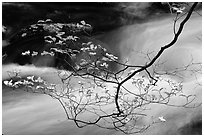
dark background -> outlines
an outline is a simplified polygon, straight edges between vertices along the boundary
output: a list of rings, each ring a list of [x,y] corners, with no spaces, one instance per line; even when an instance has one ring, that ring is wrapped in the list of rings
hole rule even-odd
[[[164,16],[164,13],[169,13],[169,9],[168,6],[161,3],[160,2],[156,3],[144,3],[144,8],[141,9],[144,15],[137,14],[133,14],[138,5],[134,6],[130,6],[130,3],[122,3],[100,2],[94,3],[96,2],[74,3],[66,3],[60,2],[56,3],[50,2],[48,3],[42,2],[38,3],[2,3],[2,21],[3,25],[11,29],[7,35],[7,39],[9,37],[23,27],[32,24],[36,23],[39,19],[51,19],[55,22],[67,23],[74,22],[78,22],[84,20],[93,26],[93,34],[111,30],[121,26],[137,22],[137,23],[141,23],[156,16]]]

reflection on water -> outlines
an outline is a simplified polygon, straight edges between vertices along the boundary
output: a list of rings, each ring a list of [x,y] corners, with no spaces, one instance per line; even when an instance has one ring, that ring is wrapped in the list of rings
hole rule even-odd
[[[101,129],[92,126],[87,128],[79,129],[75,126],[73,122],[66,120],[66,116],[63,110],[57,101],[47,96],[29,93],[26,92],[21,89],[15,90],[3,87],[3,99],[2,97],[3,105],[2,109],[3,121],[3,133],[6,134],[120,134],[119,132]],[[171,40],[172,36],[172,31],[170,31],[172,24],[169,19],[165,20],[151,22],[145,24],[125,26],[98,38],[111,47],[113,51],[120,52],[122,58],[129,58],[131,63],[145,63],[134,51],[144,51],[148,49],[153,50],[157,50],[164,44]],[[187,63],[192,55],[195,61],[201,61],[201,41],[196,38],[197,36],[201,35],[201,17],[193,17],[187,24],[183,33],[178,43],[171,49],[162,56],[162,59],[168,61],[164,68],[160,69],[169,69],[177,67],[178,65]],[[142,134],[182,134],[180,129],[187,124],[191,123],[193,119],[200,121],[201,119],[201,107],[195,109],[171,108],[163,106],[157,106],[149,112],[158,116],[162,115],[166,117],[167,122],[152,127],[147,131]],[[198,95],[198,101],[201,101],[201,87],[196,88],[192,88],[196,84],[189,78],[184,80],[184,90],[188,93],[194,93]],[[31,74],[47,76],[47,80],[57,81],[55,75],[53,75],[49,69],[45,70],[35,68],[33,69],[24,69],[28,75],[30,72]],[[10,67],[3,67],[3,79],[6,79],[6,70],[12,68],[12,64]],[[197,78],[201,81],[201,75]]]

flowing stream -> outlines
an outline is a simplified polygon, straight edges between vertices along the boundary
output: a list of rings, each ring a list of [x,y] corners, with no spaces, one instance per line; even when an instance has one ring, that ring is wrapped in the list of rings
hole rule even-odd
[[[73,122],[67,120],[64,111],[58,102],[48,96],[24,92],[22,89],[13,90],[4,86],[3,85],[2,110],[2,132],[5,134],[77,134],[122,134],[119,132],[102,129],[92,126],[86,128],[78,129]],[[145,60],[138,52],[154,51],[156,54],[160,47],[170,42],[173,37],[173,18],[171,17],[161,18],[161,19],[139,24],[128,25],[96,37],[98,39],[103,42],[105,46],[122,59],[128,59],[131,64],[144,64]],[[186,25],[177,43],[173,47],[163,53],[161,60],[168,62],[160,69],[163,70],[170,70],[184,64],[188,63],[192,57],[194,62],[201,62],[202,54],[202,41],[200,40],[202,32],[201,26],[202,20],[199,15],[195,14]],[[194,109],[186,109],[161,106],[156,106],[150,112],[156,116],[163,116],[166,118],[167,122],[156,125],[152,127],[143,133],[141,134],[179,134],[186,133],[186,130],[191,130],[187,125],[197,122],[201,122],[202,118],[201,119],[202,113],[201,106]],[[41,76],[51,82],[59,80],[53,72],[56,70],[49,68],[39,68],[32,66],[18,66],[14,64],[2,66],[2,74],[3,80],[8,78],[7,71],[10,70],[17,69],[21,70],[22,74],[31,74]],[[186,76],[189,78],[183,79],[184,92],[195,94],[198,96],[197,102],[202,102],[201,93],[202,91],[201,86],[195,87],[195,83],[194,76],[190,76],[187,72],[181,75]],[[196,80],[201,82],[201,75],[199,75]]]

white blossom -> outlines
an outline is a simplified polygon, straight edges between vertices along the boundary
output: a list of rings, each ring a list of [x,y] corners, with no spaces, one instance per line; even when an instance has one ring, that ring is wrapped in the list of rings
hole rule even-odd
[[[132,84],[137,84],[137,79],[133,78],[132,79]]]
[[[76,25],[76,27],[80,29],[81,28],[84,26],[82,24],[81,26],[78,22]]]
[[[84,83],[85,82],[79,81],[78,80],[78,84],[83,85]]]
[[[84,20],[82,21],[81,22],[82,25],[86,25],[86,23]]]
[[[12,85],[12,86],[16,88],[18,88],[20,84],[21,85],[24,83],[22,81],[18,81],[16,82]]]
[[[80,50],[84,52],[91,49],[88,47],[84,48],[80,48],[82,49]]]
[[[22,52],[22,55],[30,55],[30,51],[28,50],[29,51]]]
[[[106,52],[106,56],[110,58],[110,59],[115,61],[116,60],[119,58],[111,54],[107,53]]]
[[[90,27],[91,27],[91,25],[86,23],[85,26]]]
[[[81,62],[80,63],[81,66],[86,65],[89,63],[85,60],[81,60],[83,61]]]
[[[23,82],[22,81],[18,81],[13,84],[16,85],[23,84]]]
[[[81,52],[77,50],[72,50],[72,52],[79,53]]]
[[[51,36],[44,36],[44,39],[47,39],[48,38],[54,42],[56,41],[56,38]]]
[[[61,29],[62,29],[64,25],[61,23],[56,23],[56,26]]]
[[[36,89],[46,89],[42,86],[36,86]]]
[[[85,44],[88,45],[92,44],[92,42],[88,42],[88,43]]]
[[[28,76],[27,79],[33,81],[34,81],[34,76]]]
[[[11,80],[9,81],[4,81],[4,84],[7,86],[11,86],[9,87],[13,86],[13,82],[12,84],[13,81]]]
[[[106,51],[108,50],[100,45],[98,45],[98,48],[102,49],[105,53]]]
[[[58,32],[57,35],[60,36],[64,35],[66,33],[64,32]]]
[[[105,63],[100,64],[100,66],[107,68],[108,68],[108,64],[104,62]]]
[[[87,45],[87,43],[82,43],[82,46]]]
[[[37,29],[38,27],[34,24],[35,25],[31,25],[31,28]]]
[[[45,23],[45,21],[44,20],[40,20],[36,23],[38,24]]]
[[[100,60],[107,61],[112,61],[112,60],[106,57],[102,57],[102,59]]]
[[[43,56],[43,55],[47,55],[54,56],[55,55],[54,52],[50,52],[44,51],[40,54]]]
[[[50,40],[45,40],[45,42],[50,43],[50,44],[54,42]]]
[[[91,50],[96,50],[97,48],[98,47],[93,45],[95,44],[91,44],[90,47]]]
[[[179,14],[183,13],[183,10],[185,10],[185,7],[180,8],[176,7],[172,7],[173,11],[174,10]]]
[[[65,51],[60,49],[54,48],[52,48],[50,49],[56,51],[54,52],[65,53]]]
[[[46,89],[51,90],[55,90],[55,86],[51,85],[46,87],[48,88]]]
[[[49,86],[46,88],[49,90],[54,90],[56,88]]]
[[[50,19],[47,19],[44,21],[49,23],[53,21]]]
[[[80,68],[79,64],[78,66],[77,64],[75,67],[76,70],[79,70]]]
[[[28,34],[26,33],[24,33],[20,36],[24,37]]]
[[[89,55],[96,55],[96,52],[89,52]]]
[[[76,40],[80,38],[76,36],[69,36],[63,39],[66,41],[67,40],[71,40],[76,41],[78,41]]]
[[[71,75],[71,72],[70,72],[63,70],[62,71],[58,71],[58,74],[61,79],[65,79]]]
[[[54,87],[57,85],[55,84],[49,84]]]
[[[38,54],[38,52],[33,51],[32,55],[30,56],[37,56]]]
[[[4,26],[2,26],[2,31],[4,34],[7,30],[8,29]]]
[[[35,82],[42,83],[45,81],[40,77],[38,77],[35,81]]]
[[[26,80],[24,80],[22,84],[25,85],[34,85],[34,83],[32,82],[30,82]]]
[[[19,75],[20,71],[21,70],[13,70],[13,72],[15,75]]]
[[[59,40],[56,44],[58,44],[62,45],[64,41]]]

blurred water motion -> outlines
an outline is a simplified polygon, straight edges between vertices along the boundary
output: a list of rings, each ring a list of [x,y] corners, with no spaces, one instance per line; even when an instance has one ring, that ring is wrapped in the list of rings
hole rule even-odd
[[[60,104],[55,100],[47,96],[25,92],[23,89],[12,90],[11,88],[8,88],[3,85],[2,96],[2,133],[11,135],[15,134],[49,134],[51,135],[56,134],[60,135],[65,134],[121,134],[120,132],[102,129],[92,126],[86,128],[78,129],[74,123],[66,119],[66,116]],[[173,22],[171,17],[140,24],[136,24],[124,26],[120,28],[95,37],[103,42],[112,51],[120,55],[124,59],[129,58],[131,63],[145,63],[143,58],[140,58],[136,52],[137,51],[155,50],[156,51],[163,45],[169,42],[172,38],[173,31],[172,27]],[[202,112],[201,107],[193,109],[174,108],[162,106],[155,106],[152,110],[148,112],[157,116],[163,115],[167,120],[167,122],[152,127],[143,133],[141,134],[201,134]],[[202,23],[201,17],[195,14],[186,25],[182,34],[177,44],[166,52],[164,54],[161,59],[168,61],[162,69],[168,70],[188,62],[193,57],[194,61],[197,62],[201,61],[202,51],[201,52],[202,41],[198,39],[202,33],[201,25]],[[18,67],[26,74],[41,75],[51,82],[59,82],[59,80],[53,72],[53,69],[47,68],[43,69],[31,66]],[[188,73],[184,73],[183,76],[188,76],[188,79],[183,79],[184,83],[183,83],[185,91],[190,94],[192,93],[198,96],[198,101],[202,102],[202,91],[201,86],[197,88],[192,88],[196,85],[192,75],[191,78]],[[3,80],[8,78],[6,72],[15,68],[17,64],[13,64],[9,66],[3,66]],[[201,82],[201,76],[200,74],[197,80]]]

